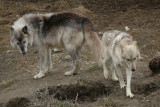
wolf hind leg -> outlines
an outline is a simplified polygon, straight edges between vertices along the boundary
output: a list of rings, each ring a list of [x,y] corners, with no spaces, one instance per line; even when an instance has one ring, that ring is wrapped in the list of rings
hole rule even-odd
[[[52,70],[52,66],[53,68],[52,63],[51,52],[51,48],[47,48],[49,49],[45,51],[47,51],[45,57],[46,57],[45,61],[46,59],[45,72],[46,73],[47,73]]]
[[[81,63],[82,62],[75,60],[74,60],[72,65],[72,69],[71,70],[64,73],[64,75],[68,76],[73,75],[79,74],[78,73],[80,69]]]
[[[71,46],[73,47],[70,46],[68,50],[68,48],[66,48],[67,52],[71,55],[72,61],[72,69],[71,70],[64,73],[64,75],[69,75],[67,76],[71,75],[76,74],[80,71],[81,63],[80,50],[79,48],[78,52],[75,47]]]
[[[74,75],[79,74],[77,73],[81,70],[80,69],[82,62],[81,57],[81,53],[79,49],[78,52],[76,54],[76,64],[77,62],[76,67],[74,74]]]
[[[114,81],[118,81],[118,79],[116,75],[116,71],[114,67],[114,66],[113,62],[110,66],[110,68],[112,72],[112,80]]]
[[[108,57],[103,59],[102,58],[103,68],[104,72],[103,72],[105,80],[106,79],[108,79],[108,74],[109,76],[108,70],[106,66],[106,63],[109,58]]]

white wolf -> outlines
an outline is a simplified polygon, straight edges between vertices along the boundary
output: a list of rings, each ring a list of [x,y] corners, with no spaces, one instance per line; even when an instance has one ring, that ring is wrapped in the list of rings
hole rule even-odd
[[[140,52],[137,46],[137,41],[133,41],[132,37],[127,33],[115,30],[111,30],[113,31],[108,31],[103,34],[102,38],[103,48],[104,46],[103,54],[103,58],[104,56],[102,63],[103,61],[104,76],[107,80],[108,78],[108,71],[106,67],[106,61],[110,59],[112,60],[111,68],[112,72],[112,78],[114,81],[118,81],[119,78],[120,86],[122,88],[124,88],[126,86],[126,95],[132,98],[134,96],[131,91],[130,87],[132,72],[136,70],[136,62],[139,60],[140,56]],[[127,87],[124,82],[124,81],[123,77],[121,73],[120,67],[123,63],[124,64],[126,68],[127,83]],[[116,76],[116,71],[118,75],[118,79]]]
[[[70,75],[77,74],[80,69],[81,63],[80,51],[85,41],[94,53],[97,59],[101,59],[101,42],[96,33],[94,32],[92,24],[90,20],[86,17],[82,15],[76,13],[70,12],[62,12],[60,13],[40,14],[27,14],[21,17],[16,21],[14,23],[11,28],[11,38],[10,42],[13,47],[17,47],[20,51],[20,53],[25,54],[27,51],[27,47],[29,43],[32,47],[32,44],[37,46],[39,50],[40,56],[40,72],[36,75],[34,77],[35,79],[38,78],[45,76],[46,71],[52,69],[51,52],[51,47],[64,48],[65,48],[68,53],[69,54],[70,54],[73,61],[73,66],[71,70],[72,71],[65,72],[65,75]]]

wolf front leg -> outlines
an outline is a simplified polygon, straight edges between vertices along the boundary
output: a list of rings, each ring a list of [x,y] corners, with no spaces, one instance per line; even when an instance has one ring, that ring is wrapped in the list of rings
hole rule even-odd
[[[76,51],[72,50],[70,51],[68,48],[68,52],[71,56],[72,60],[72,69],[71,70],[64,73],[64,75],[69,76],[74,74],[78,74],[79,70],[80,72],[81,62],[81,57],[80,50]]]
[[[50,71],[51,71],[53,66],[52,65],[52,60],[51,53],[51,49],[49,47],[48,51],[47,55],[48,53],[47,58],[47,64],[46,67],[47,65],[45,72]]]
[[[51,48],[46,48],[46,53],[44,54],[47,54],[43,57],[46,57],[45,61],[46,59],[45,72],[46,73],[52,70],[52,61],[51,52]]]
[[[120,69],[120,64],[115,63],[114,65],[115,69],[117,72],[119,78],[118,78],[120,83],[120,87],[123,88],[126,86],[124,82],[123,76]]]
[[[34,79],[41,78],[45,76],[45,73],[48,69],[47,63],[48,61],[49,55],[48,57],[49,53],[49,48],[48,47],[44,47],[39,49],[40,59],[40,71],[36,76],[35,74]]]
[[[134,97],[134,96],[131,91],[131,85],[130,87],[131,82],[132,72],[129,68],[126,68],[126,73],[127,81],[126,92],[126,96],[131,98]]]

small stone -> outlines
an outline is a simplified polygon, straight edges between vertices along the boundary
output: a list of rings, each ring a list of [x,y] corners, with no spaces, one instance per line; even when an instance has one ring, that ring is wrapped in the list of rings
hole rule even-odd
[[[7,50],[6,54],[7,53],[11,53],[11,50]]]
[[[59,53],[63,51],[64,50],[60,49],[54,48],[53,51],[53,53]]]
[[[65,55],[65,60],[70,60],[71,58],[70,54],[69,56],[68,54],[66,57]]]
[[[125,26],[125,30],[128,31],[131,29],[127,26]]]
[[[58,52],[59,50],[55,48],[54,47],[54,52]]]

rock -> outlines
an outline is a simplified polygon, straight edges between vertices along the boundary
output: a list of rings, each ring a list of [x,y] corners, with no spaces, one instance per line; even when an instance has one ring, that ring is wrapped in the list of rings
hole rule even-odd
[[[158,73],[160,73],[160,56],[158,56],[154,58],[149,62],[149,67],[153,74]]]
[[[131,29],[127,26],[125,26],[125,30],[128,31]]]
[[[66,55],[64,59],[66,60],[70,60],[71,58],[70,54],[69,56],[68,54],[67,57]]]
[[[53,49],[54,52],[58,52],[59,50],[56,48]]]
[[[11,53],[11,50],[7,50],[6,53]]]
[[[64,50],[60,49],[54,48],[53,51],[53,53],[59,53],[63,51]]]

